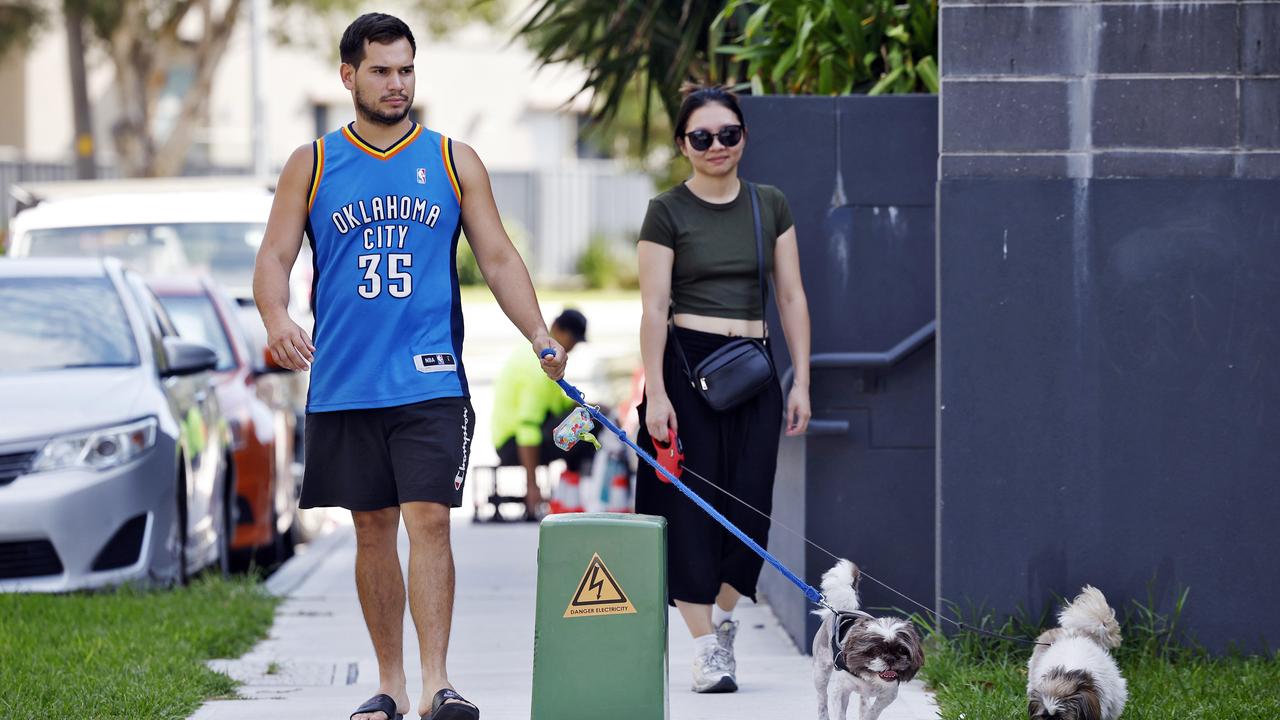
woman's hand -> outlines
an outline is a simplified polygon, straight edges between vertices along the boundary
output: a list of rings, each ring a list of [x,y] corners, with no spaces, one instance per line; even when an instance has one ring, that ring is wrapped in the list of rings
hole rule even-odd
[[[809,390],[807,386],[802,387],[793,385],[788,397],[786,414],[787,420],[786,436],[792,436],[801,435],[806,431],[811,415]]]
[[[652,439],[657,442],[665,444],[669,439],[668,429],[678,432],[677,419],[673,408],[667,395],[664,393],[647,396],[646,411],[646,427]]]

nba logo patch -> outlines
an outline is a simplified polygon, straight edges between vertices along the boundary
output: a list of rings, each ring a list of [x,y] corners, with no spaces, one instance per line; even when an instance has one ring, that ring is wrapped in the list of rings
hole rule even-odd
[[[416,169],[416,177],[418,184],[426,184],[426,169],[421,167]]]

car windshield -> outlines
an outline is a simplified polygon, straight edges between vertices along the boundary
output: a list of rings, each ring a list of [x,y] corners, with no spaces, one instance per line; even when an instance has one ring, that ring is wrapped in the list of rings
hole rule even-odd
[[[235,360],[229,338],[210,298],[206,295],[170,295],[158,294],[161,303],[178,330],[180,337],[206,345],[214,350],[218,359],[217,370],[229,370],[235,368]]]
[[[145,275],[207,274],[228,288],[246,288],[251,286],[256,254],[265,230],[265,224],[227,222],[126,225],[37,229],[30,231],[29,255],[34,256],[115,257],[125,263],[127,267]]]
[[[108,278],[25,277],[0,279],[0,373],[84,367],[132,366],[140,363],[136,343],[120,299]]]

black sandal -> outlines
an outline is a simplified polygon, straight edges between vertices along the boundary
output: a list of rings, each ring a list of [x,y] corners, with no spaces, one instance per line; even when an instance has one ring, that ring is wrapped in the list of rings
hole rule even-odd
[[[480,714],[478,707],[450,688],[443,688],[434,695],[430,713],[424,716],[420,720],[479,720]],[[451,700],[455,702],[447,702]]]
[[[356,709],[351,715],[351,718],[358,714],[374,713],[380,711],[387,715],[388,720],[403,720],[403,714],[398,712],[395,700],[386,694],[380,694],[372,697]]]

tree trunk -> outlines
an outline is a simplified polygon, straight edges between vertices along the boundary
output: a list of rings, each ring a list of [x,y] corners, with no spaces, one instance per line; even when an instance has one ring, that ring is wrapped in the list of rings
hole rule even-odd
[[[204,120],[208,108],[213,78],[226,49],[238,18],[242,0],[230,0],[220,20],[215,21],[207,1],[203,4],[205,31],[197,47],[195,58],[196,65],[194,79],[182,101],[177,119],[169,135],[160,146],[153,160],[152,173],[157,176],[168,176],[180,173],[186,160],[197,124]]]
[[[113,139],[125,175],[154,177],[175,175],[181,172],[186,162],[196,128],[207,110],[214,73],[224,54],[239,16],[242,0],[229,0],[222,14],[214,15],[211,0],[174,0],[161,20],[152,23],[156,18],[140,0],[126,0],[121,19],[108,41],[117,76],[117,90],[120,101],[120,116],[113,128]],[[192,84],[181,99],[177,116],[166,137],[156,137],[156,108],[167,83],[169,70],[188,52],[193,54],[194,74]],[[178,36],[178,27],[193,7],[199,7],[203,17],[203,34],[189,49]]]
[[[73,145],[76,168],[76,177],[81,180],[96,178],[96,157],[94,146],[92,123],[86,78],[85,49],[83,33],[84,15],[80,10],[68,6],[65,14],[74,120],[74,138]]]

